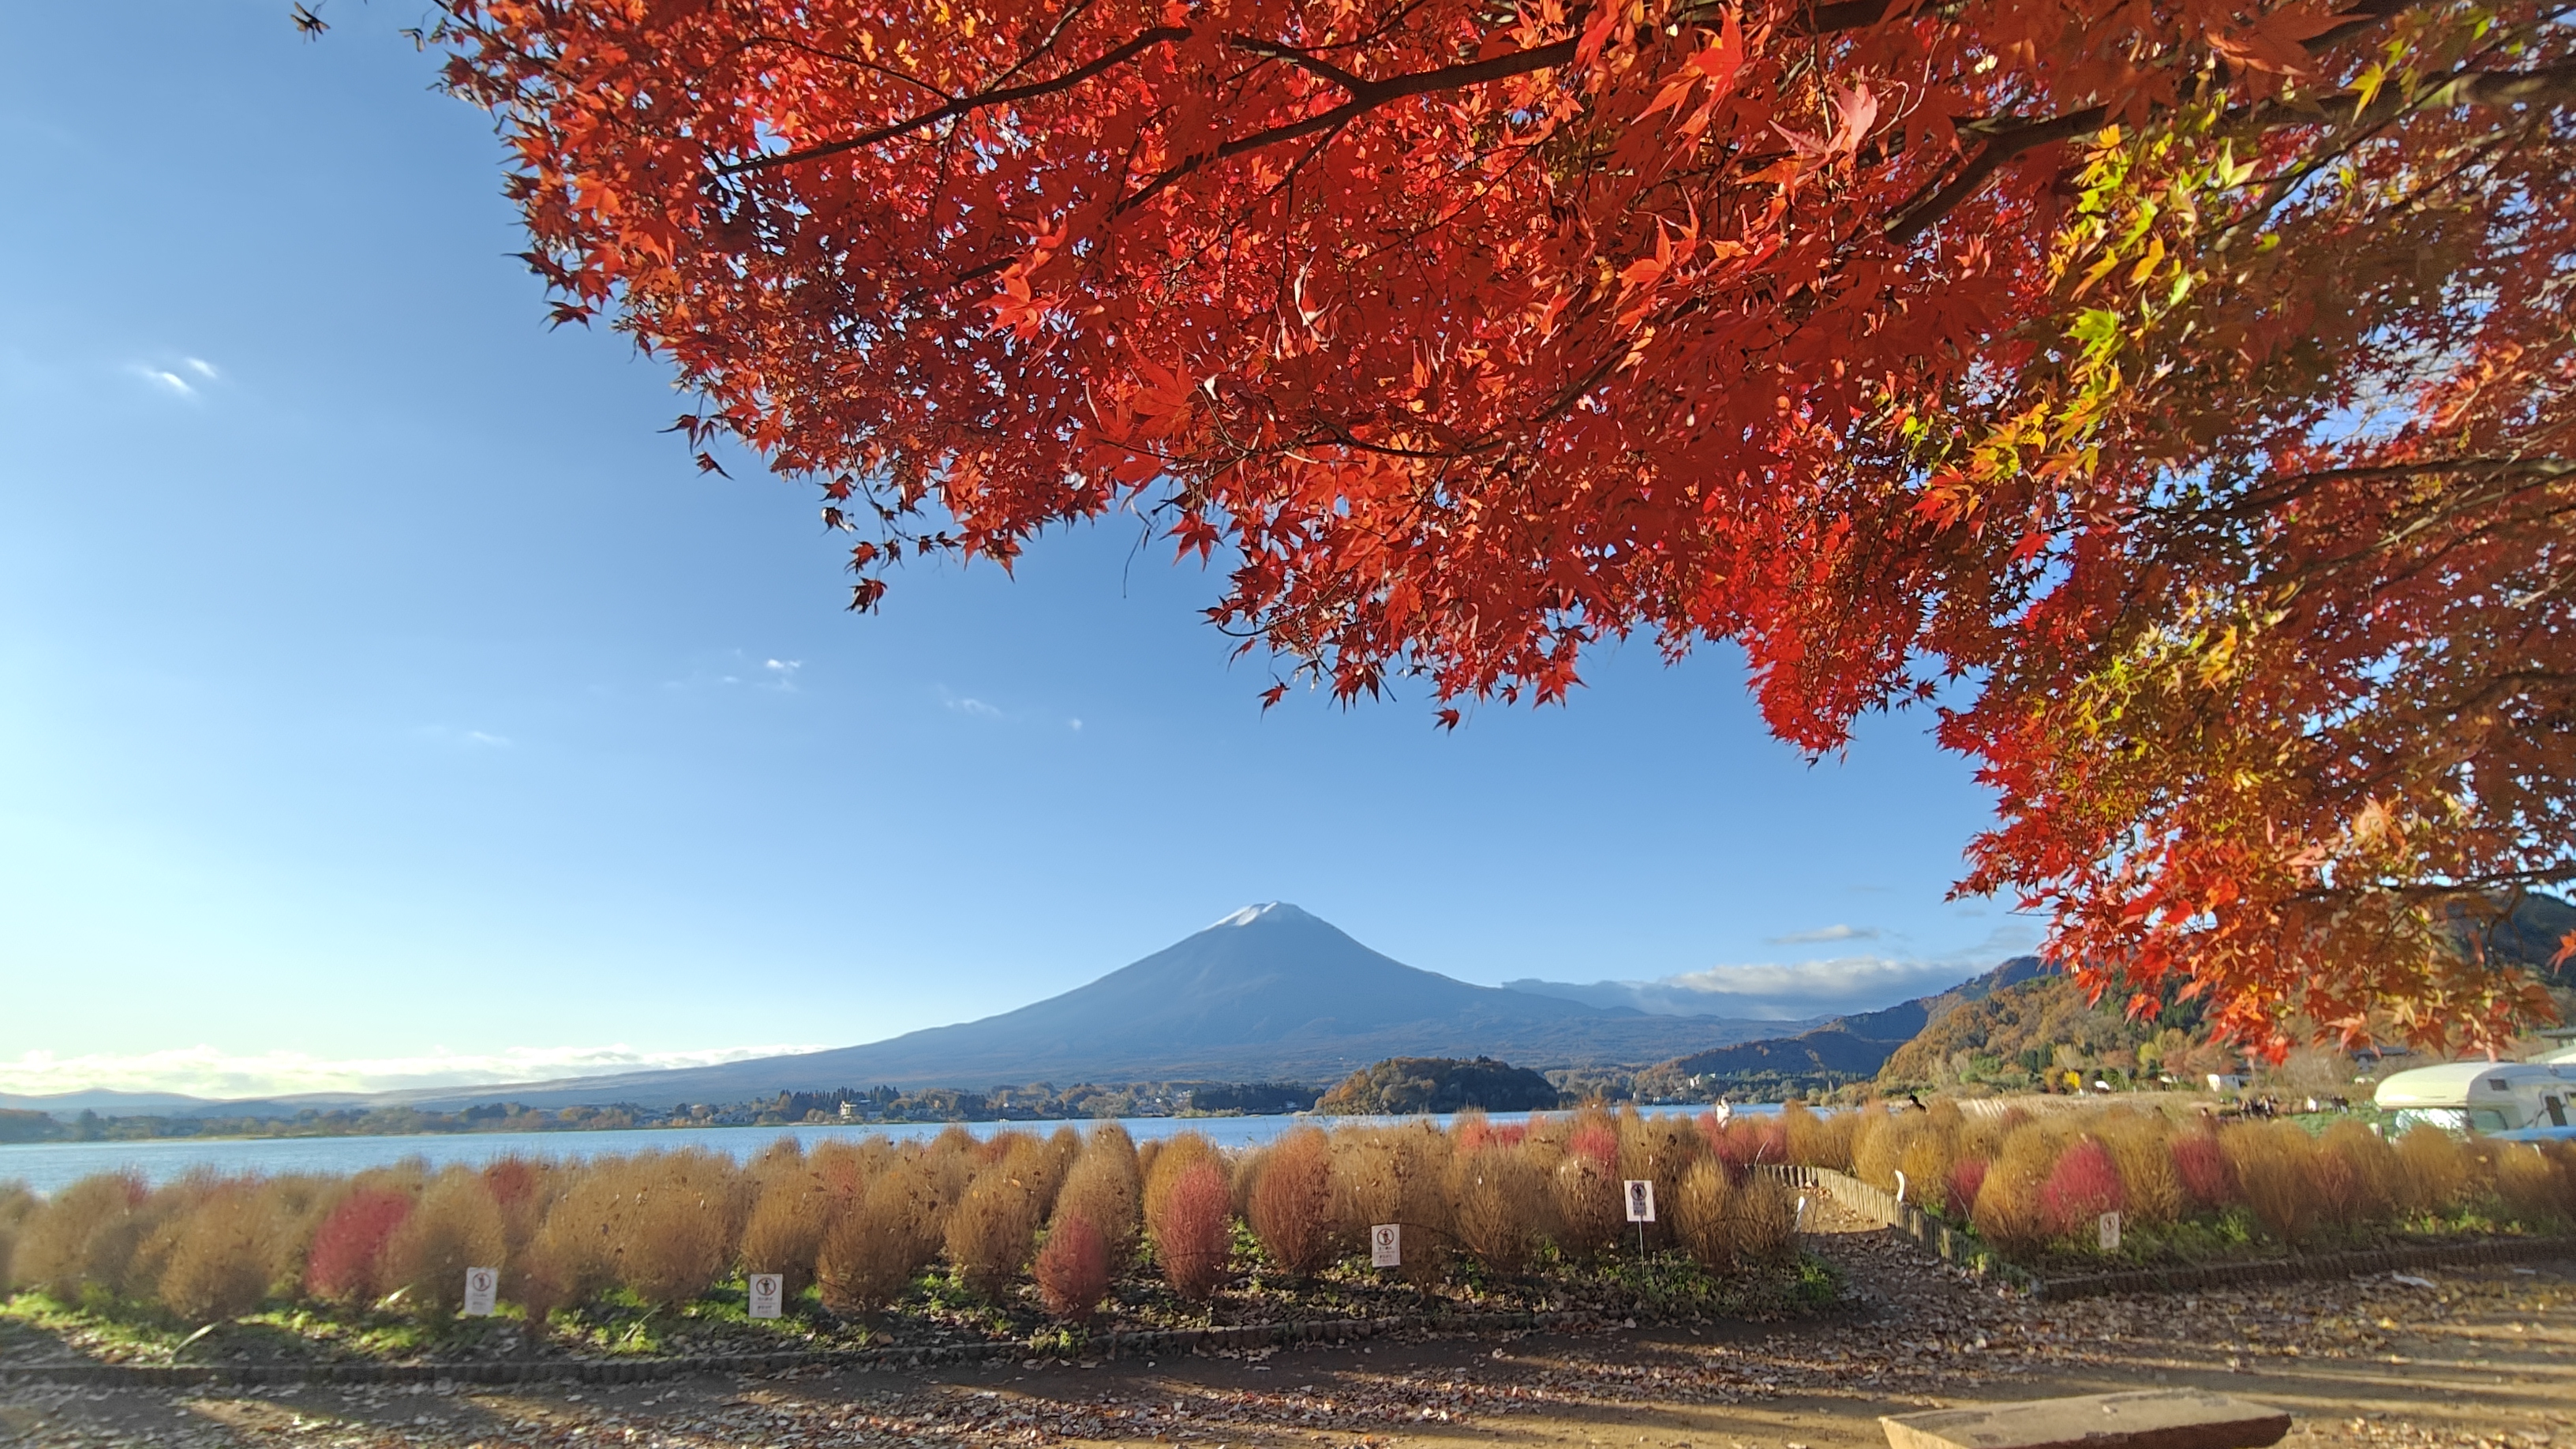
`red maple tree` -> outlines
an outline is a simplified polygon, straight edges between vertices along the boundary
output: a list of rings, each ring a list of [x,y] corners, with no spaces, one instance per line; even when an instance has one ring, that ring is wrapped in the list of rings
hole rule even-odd
[[[2548,3],[2140,0],[2104,8],[2044,0],[1009,0],[448,0],[449,84],[502,118],[539,270],[567,320],[609,313],[704,400],[683,423],[820,482],[829,524],[858,531],[856,607],[875,604],[889,562],[940,549],[1010,560],[1047,524],[1133,508],[1230,573],[1212,619],[1349,699],[1418,674],[1445,702],[1564,698],[1588,646],[1643,630],[1676,657],[1707,639],[1741,643],[1772,728],[1807,751],[1838,749],[1860,712],[1924,701],[2002,799],[1962,884],[2049,908],[2052,952],[2099,989],[2197,994],[2228,1033],[2279,1051],[2289,1028],[2488,1044],[2551,1012],[2541,985],[2483,952],[2478,930],[2527,890],[2569,880],[2571,750],[2571,128],[2576,30]]]

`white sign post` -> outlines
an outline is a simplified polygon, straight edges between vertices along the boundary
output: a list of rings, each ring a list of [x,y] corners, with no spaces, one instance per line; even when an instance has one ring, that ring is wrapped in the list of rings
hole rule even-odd
[[[748,1276],[748,1312],[752,1319],[777,1319],[783,1316],[783,1274],[754,1273]]]
[[[1908,1183],[1906,1175],[1901,1169],[1896,1169],[1894,1173],[1896,1184],[1895,1200],[1900,1206],[1904,1204],[1907,1196]]]
[[[466,1272],[463,1312],[463,1316],[490,1317],[496,1312],[498,1270],[490,1267],[469,1267]]]
[[[1654,1183],[1650,1180],[1625,1180],[1624,1185],[1626,1200],[1626,1220],[1635,1223],[1650,1223],[1655,1221]]]
[[[1371,1228],[1371,1261],[1374,1268],[1401,1267],[1400,1224],[1379,1224]]]
[[[2118,1211],[2101,1214],[2097,1224],[2098,1243],[2101,1251],[2108,1253],[2119,1251],[2122,1233],[2122,1218]]]

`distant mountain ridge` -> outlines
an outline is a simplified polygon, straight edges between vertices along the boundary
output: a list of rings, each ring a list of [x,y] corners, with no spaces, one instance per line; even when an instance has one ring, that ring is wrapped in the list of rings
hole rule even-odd
[[[1393,961],[1294,905],[1277,902],[1242,909],[1175,944],[1078,988],[1009,1012],[848,1048],[698,1067],[536,1083],[407,1091],[388,1099],[436,1109],[509,1100],[540,1108],[618,1102],[740,1101],[781,1092],[871,1086],[984,1088],[1038,1082],[1291,1079],[1327,1082],[1390,1056],[1495,1057],[1534,1067],[1633,1065],[1779,1031],[1781,1022],[1649,1015],[1469,983]]]
[[[1678,1058],[1657,1069],[1657,1074],[1684,1079],[1805,1082],[1872,1077],[1900,1050],[1953,1008],[2041,975],[2045,965],[2037,955],[2010,958],[1990,971],[1955,988],[1881,1010],[1844,1016],[1797,1035],[1723,1045]]]

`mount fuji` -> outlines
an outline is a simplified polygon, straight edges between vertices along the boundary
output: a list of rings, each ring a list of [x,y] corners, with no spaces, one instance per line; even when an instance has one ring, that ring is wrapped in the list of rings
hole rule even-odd
[[[1175,944],[1066,993],[993,1016],[858,1046],[710,1066],[516,1085],[400,1094],[417,1105],[442,1107],[504,1100],[551,1108],[581,1103],[743,1100],[772,1093],[869,1086],[986,1088],[1003,1084],[1187,1080],[1329,1079],[1390,1056],[1492,1056],[1533,1067],[1646,1064],[1812,1024],[1662,1016],[1469,983],[1395,962],[1293,904],[1275,902],[1241,909]]]

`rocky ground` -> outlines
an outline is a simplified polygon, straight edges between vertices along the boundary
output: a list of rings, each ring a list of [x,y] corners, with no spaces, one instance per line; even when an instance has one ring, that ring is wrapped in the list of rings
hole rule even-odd
[[[1164,1444],[1219,1449],[1810,1449],[1884,1444],[1875,1416],[1922,1408],[2168,1385],[2203,1386],[2287,1408],[2298,1417],[2290,1443],[2576,1445],[2576,1261],[2176,1296],[2033,1303],[1957,1276],[1901,1238],[1824,1223],[1815,1245],[1843,1268],[1848,1291],[1841,1309],[1785,1324],[1623,1329],[1588,1335],[1428,1339],[1178,1360],[982,1365],[945,1371],[816,1373],[770,1379],[709,1378],[627,1388],[138,1390],[34,1386],[0,1390],[0,1444],[587,1446],[902,1446],[907,1449]]]

